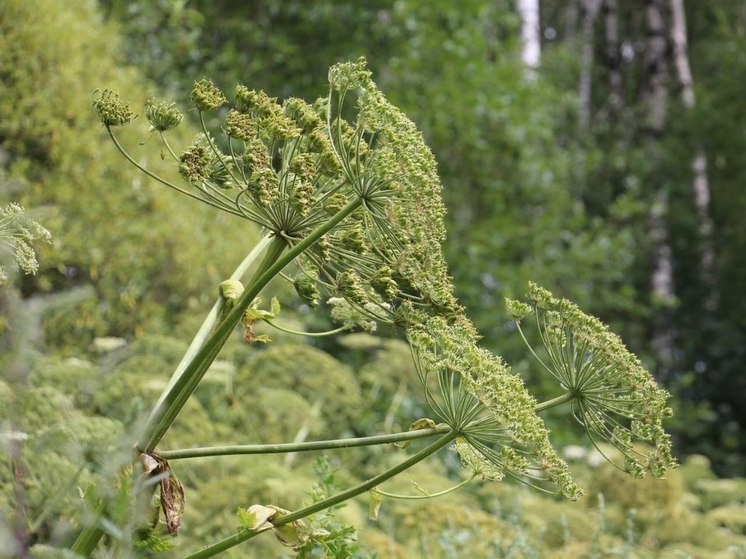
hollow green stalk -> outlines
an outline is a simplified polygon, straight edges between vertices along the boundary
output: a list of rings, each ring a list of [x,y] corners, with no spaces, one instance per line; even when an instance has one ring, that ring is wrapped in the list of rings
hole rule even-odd
[[[235,445],[181,449],[157,452],[158,456],[167,460],[217,456],[269,454],[339,449],[385,444],[408,441],[430,437],[450,432],[451,428],[445,425],[441,425],[431,429],[426,429],[366,437],[338,439],[319,441],[311,441],[300,443],[271,444],[261,445]]]
[[[219,295],[217,299],[171,377],[161,396],[154,407],[152,413],[159,409],[168,394],[195,356],[217,324],[225,304],[224,298]],[[257,260],[260,254],[264,252],[272,240],[271,236],[267,235],[261,239],[239,265],[230,277],[231,280],[240,280]]]
[[[372,478],[341,493],[327,498],[277,518],[272,521],[273,526],[278,527],[296,521],[339,504],[364,493],[413,466],[447,445],[458,436],[458,432],[450,429],[446,434],[398,465]],[[258,535],[263,532],[242,528],[229,537],[186,557],[186,559],[202,559],[214,556],[224,551]]]
[[[180,412],[212,363],[216,358],[246,309],[272,276],[266,277],[266,273],[276,263],[287,246],[286,241],[280,237],[273,237],[267,248],[265,255],[256,272],[255,278],[237,301],[223,321],[218,324],[170,387],[164,392],[149,418],[137,447],[140,452],[152,453],[156,446]]]
[[[363,203],[360,197],[354,199],[322,225],[316,228],[300,242],[282,254],[287,245],[283,237],[273,237],[266,254],[256,273],[256,278],[238,299],[230,312],[218,325],[177,379],[150,416],[137,447],[140,452],[152,453],[157,445],[193,392],[240,320],[244,312],[265,285],[295,258],[301,254],[358,208]],[[104,533],[100,527],[90,526],[83,530],[74,543],[71,550],[86,558],[92,553]]]
[[[315,229],[299,243],[293,246],[283,254],[287,246],[286,240],[278,236],[273,237],[264,258],[257,271],[254,279],[236,301],[233,308],[218,325],[162,400],[161,404],[153,413],[138,444],[138,450],[150,454],[177,416],[179,412],[193,392],[240,320],[244,312],[267,283],[295,258],[301,254],[353,212],[362,204],[362,198],[355,198],[326,222]]]

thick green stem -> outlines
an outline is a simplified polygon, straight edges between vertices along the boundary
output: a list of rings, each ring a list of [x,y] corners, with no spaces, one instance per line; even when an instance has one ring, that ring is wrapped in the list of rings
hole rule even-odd
[[[260,265],[255,278],[236,301],[232,309],[205,342],[163,399],[158,407],[150,417],[143,436],[138,443],[138,448],[141,452],[152,453],[159,442],[199,383],[212,362],[217,356],[246,309],[269,281],[280,273],[282,269],[358,208],[362,204],[362,199],[356,198],[288,251],[282,254],[287,245],[282,237],[274,237],[268,248],[264,260]]]
[[[435,428],[366,437],[339,439],[298,443],[255,445],[236,445],[196,448],[182,449],[156,452],[158,456],[167,460],[217,456],[269,454],[323,450],[338,449],[394,443],[419,439],[446,433],[450,431],[450,427],[443,425]]]
[[[264,261],[260,267],[256,278],[237,301],[232,309],[201,348],[174,384],[160,406],[151,414],[138,447],[139,451],[152,452],[196,387],[228,338],[244,312],[265,285],[287,265],[357,209],[362,203],[362,198],[356,198],[322,225],[313,230],[308,236],[280,257],[285,241],[280,237],[274,237]],[[73,548],[79,555],[88,556],[93,551],[104,532],[101,528],[92,526],[83,530],[76,541]]]
[[[346,501],[370,490],[421,461],[453,441],[459,434],[455,431],[449,431],[447,434],[396,466],[346,491],[307,506],[273,520],[272,524],[277,527],[296,521]],[[233,535],[187,557],[186,559],[202,559],[214,556],[230,548],[256,536],[263,532],[246,529],[241,529]]]
[[[217,299],[171,377],[167,386],[153,409],[153,413],[161,406],[167,395],[204,343],[215,327],[223,310],[225,303],[224,298],[219,295]],[[260,254],[266,249],[273,237],[268,235],[261,239],[239,265],[230,277],[233,280],[240,280],[257,259]]]
[[[82,531],[78,536],[71,547],[71,550],[77,554],[85,557],[89,556],[94,550],[104,533],[103,529],[98,526],[89,526]],[[102,500],[98,505],[94,513],[97,519],[104,512],[105,504]]]
[[[287,246],[286,241],[280,237],[273,237],[268,247],[263,260],[257,269],[256,278],[237,301],[234,307],[224,320],[218,324],[212,333],[201,346],[192,359],[173,383],[163,394],[150,416],[143,435],[138,444],[138,449],[145,453],[152,453],[158,443],[171,425],[198,385],[206,372],[219,353],[246,309],[260,291],[272,277],[264,279],[267,271],[276,263]]]
[[[361,205],[363,199],[357,198],[323,224],[314,230],[299,243],[282,255],[287,243],[282,237],[274,237],[268,248],[265,258],[257,271],[256,278],[236,302],[233,308],[204,343],[191,361],[184,369],[151,415],[145,427],[144,434],[138,444],[138,450],[145,452],[153,452],[155,448],[193,392],[227,340],[246,309],[266,284],[294,259],[347,217]],[[83,556],[90,556],[103,535],[103,530],[97,526],[89,526],[83,530],[73,545],[73,551]]]
[[[575,395],[571,392],[567,392],[557,397],[539,404],[535,407],[535,411],[539,413],[551,408],[572,400],[575,399]]]

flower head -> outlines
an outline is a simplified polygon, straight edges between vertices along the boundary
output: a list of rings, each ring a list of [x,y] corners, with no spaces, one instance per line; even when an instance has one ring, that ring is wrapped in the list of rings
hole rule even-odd
[[[211,110],[219,107],[226,103],[227,99],[220,89],[210,80],[202,79],[194,84],[191,94],[191,98],[197,109],[204,111]]]
[[[181,121],[183,116],[176,107],[175,103],[168,103],[163,101],[157,102],[152,99],[147,99],[145,106],[145,115],[148,121],[151,125],[151,130],[166,131],[175,128]]]
[[[23,207],[16,203],[9,203],[4,208],[0,206],[0,249],[4,245],[10,249],[19,268],[26,274],[33,274],[38,271],[39,265],[32,244],[38,240],[50,243],[51,237],[49,231],[27,216]],[[0,265],[0,285],[4,284],[7,279],[4,269]]]
[[[506,476],[514,477],[531,485],[575,499],[580,493],[567,468],[550,443],[547,430],[536,412],[536,403],[524,387],[520,378],[513,373],[505,362],[477,345],[473,325],[464,317],[449,323],[444,317],[436,316],[407,328],[407,336],[411,345],[419,375],[425,386],[427,399],[440,418],[460,433],[455,449],[465,466],[486,479],[499,480]]]
[[[134,115],[129,106],[120,99],[118,93],[106,89],[95,97],[92,103],[93,108],[101,122],[107,127],[114,126],[120,126],[128,123],[133,119]]]
[[[670,394],[657,386],[650,373],[645,370],[639,359],[630,352],[619,337],[613,333],[598,319],[584,313],[571,301],[555,298],[549,291],[530,283],[527,303],[509,302],[509,307],[522,310],[515,318],[520,330],[520,317],[527,305],[536,322],[548,359],[540,361],[543,367],[560,382],[561,386],[572,396],[572,409],[574,417],[582,424],[594,444],[600,439],[609,442],[623,454],[625,462],[620,467],[635,477],[641,477],[647,473],[659,477],[677,464],[671,455],[670,436],[663,430],[662,421],[672,413],[666,402]],[[637,443],[641,443],[647,447],[642,449]]]
[[[212,159],[206,147],[197,143],[186,148],[180,157],[179,173],[188,181],[192,183],[198,184],[210,177],[210,167]]]
[[[431,309],[433,313],[456,316],[460,311],[441,248],[445,235],[444,219],[445,211],[441,197],[441,186],[434,157],[414,124],[397,108],[388,101],[372,80],[365,59],[336,65],[329,72],[330,90],[326,108],[327,132],[335,158],[350,189],[344,194],[362,198],[364,211],[358,218],[359,225],[344,224],[352,230],[331,236],[340,270],[354,269],[367,286],[373,287],[368,292],[386,300],[413,300]],[[341,117],[352,98],[356,112],[353,120],[347,121]],[[365,245],[375,246],[376,250],[361,252]],[[329,197],[326,202],[329,207],[335,199]]]
[[[228,114],[225,121],[224,127],[226,134],[230,137],[245,141],[249,141],[256,137],[258,133],[258,128],[256,120],[250,115],[232,109]]]

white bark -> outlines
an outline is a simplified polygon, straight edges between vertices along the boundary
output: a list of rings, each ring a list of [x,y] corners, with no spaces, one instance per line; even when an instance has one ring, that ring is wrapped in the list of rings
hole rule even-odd
[[[675,342],[676,334],[673,322],[672,306],[675,301],[675,291],[672,258],[667,221],[668,211],[668,198],[665,191],[659,191],[655,195],[650,217],[650,232],[652,243],[652,262],[651,289],[654,301],[659,307],[653,329],[651,342],[658,359],[657,377],[661,382],[665,382],[673,372],[675,360]],[[647,125],[651,138],[650,157],[654,159],[658,158],[656,140],[664,132],[668,114],[668,81],[667,36],[664,14],[665,0],[645,0],[646,12],[647,41],[645,55],[645,67],[648,73],[644,97],[647,107]]]
[[[522,61],[526,68],[526,75],[530,78],[534,78],[536,69],[540,66],[541,49],[539,0],[516,0],[516,9],[522,22],[521,29],[520,38],[522,45]]]
[[[674,61],[677,77],[682,89],[682,99],[684,106],[688,109],[694,108],[695,102],[695,96],[693,86],[693,78],[688,57],[688,44],[685,13],[683,0],[670,0],[671,20],[671,39],[674,57]]]
[[[645,67],[648,73],[647,85],[644,93],[648,109],[648,128],[655,135],[661,134],[665,128],[668,106],[668,67],[666,55],[667,49],[667,37],[664,16],[664,9],[663,0],[645,0],[646,8],[646,24],[648,36],[645,53]]]
[[[704,284],[709,287],[709,296],[704,305],[712,310],[716,305],[718,296],[714,288],[714,276],[715,252],[712,240],[713,224],[710,214],[710,188],[707,170],[707,158],[701,146],[696,151],[691,164],[693,176],[692,185],[695,204],[699,216],[700,266],[700,275]],[[690,110],[694,108],[696,102],[694,88],[694,82],[688,56],[688,44],[686,18],[683,0],[670,0],[671,20],[671,38],[676,74],[681,88],[682,102],[685,108]]]

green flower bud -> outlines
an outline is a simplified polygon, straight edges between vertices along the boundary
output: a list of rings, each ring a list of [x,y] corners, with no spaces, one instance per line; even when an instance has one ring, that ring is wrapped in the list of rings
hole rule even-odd
[[[232,309],[238,299],[244,291],[244,285],[238,280],[231,279],[223,281],[219,285],[220,296],[225,300],[225,305],[226,309]]]
[[[0,246],[4,245],[9,247],[19,268],[27,274],[34,274],[38,271],[39,265],[32,245],[36,240],[41,240],[47,243],[51,242],[51,236],[49,231],[27,216],[23,207],[16,203],[9,203],[4,208],[0,205]],[[0,287],[7,281],[7,275],[0,264]],[[0,320],[0,332],[2,329],[2,324]]]
[[[276,98],[270,98],[265,92],[261,91],[251,90],[242,85],[237,85],[235,92],[235,109],[241,113],[249,113],[257,117],[263,117],[271,115],[277,102]]]
[[[314,203],[314,188],[311,183],[289,172],[287,179],[292,185],[290,196],[290,204],[297,212],[303,216],[308,215]]]
[[[398,284],[391,278],[392,271],[389,267],[385,266],[380,269],[377,272],[370,280],[371,285],[376,292],[387,299],[392,299],[396,297],[398,293]]]
[[[320,301],[320,295],[317,286],[317,278],[315,273],[302,273],[294,278],[293,284],[296,291],[300,298],[312,308],[316,308]]]
[[[517,321],[521,320],[532,312],[532,307],[525,303],[513,299],[505,298],[505,302],[508,313]]]
[[[254,118],[249,115],[239,112],[233,109],[228,114],[226,118],[224,127],[227,135],[240,140],[248,141],[255,137],[258,133],[257,124]]]
[[[343,297],[353,303],[362,307],[368,302],[369,297],[362,285],[360,278],[354,270],[347,270],[337,275],[336,281],[339,292]]]
[[[335,90],[341,90],[350,89],[352,90],[364,88],[369,82],[372,74],[366,67],[366,61],[364,57],[360,57],[356,62],[341,63],[334,66],[329,70],[328,80],[331,86]]]
[[[290,171],[291,171],[306,181],[311,181],[314,177],[316,173],[315,157],[308,153],[303,153],[294,157],[290,163]]]
[[[315,243],[309,250],[323,263],[329,263],[332,259],[332,250],[331,243],[328,237],[324,236]]]
[[[191,94],[191,98],[197,109],[202,111],[215,109],[221,106],[227,102],[226,98],[213,82],[205,79],[194,83]]]
[[[278,183],[278,179],[274,171],[269,168],[264,168],[253,171],[249,183],[249,192],[257,204],[263,207],[267,207],[277,200],[279,192]]]
[[[329,216],[333,215],[337,213],[343,209],[347,204],[347,198],[343,193],[337,192],[328,197],[324,202],[324,209]]]
[[[312,106],[300,99],[296,98],[289,98],[284,101],[283,106],[284,114],[292,120],[304,134],[323,126],[323,122]]]
[[[165,101],[157,102],[153,99],[147,99],[145,106],[145,115],[148,121],[151,125],[151,130],[166,131],[175,128],[181,121],[183,116],[176,107],[175,103],[166,103]]]
[[[275,113],[268,117],[262,120],[262,124],[270,137],[280,140],[287,140],[297,138],[301,133],[300,129],[296,127],[293,121],[280,112],[281,113]]]
[[[342,247],[358,254],[363,254],[367,252],[367,240],[362,225],[358,222],[353,228],[342,231],[336,235],[336,239]]]
[[[245,170],[250,173],[263,169],[271,169],[271,158],[267,148],[261,140],[255,138],[250,141],[246,147],[243,157],[243,162]]]
[[[220,159],[212,158],[207,168],[208,179],[219,187],[226,189],[232,188],[235,184],[229,170],[230,166],[233,165],[233,159],[226,155],[221,155]]]
[[[128,105],[122,101],[117,93],[107,89],[105,89],[98,97],[94,98],[92,105],[100,121],[106,126],[120,126],[129,123],[134,116]]]
[[[211,158],[206,148],[199,145],[190,145],[180,157],[179,173],[188,181],[194,183],[199,183],[209,178]]]

